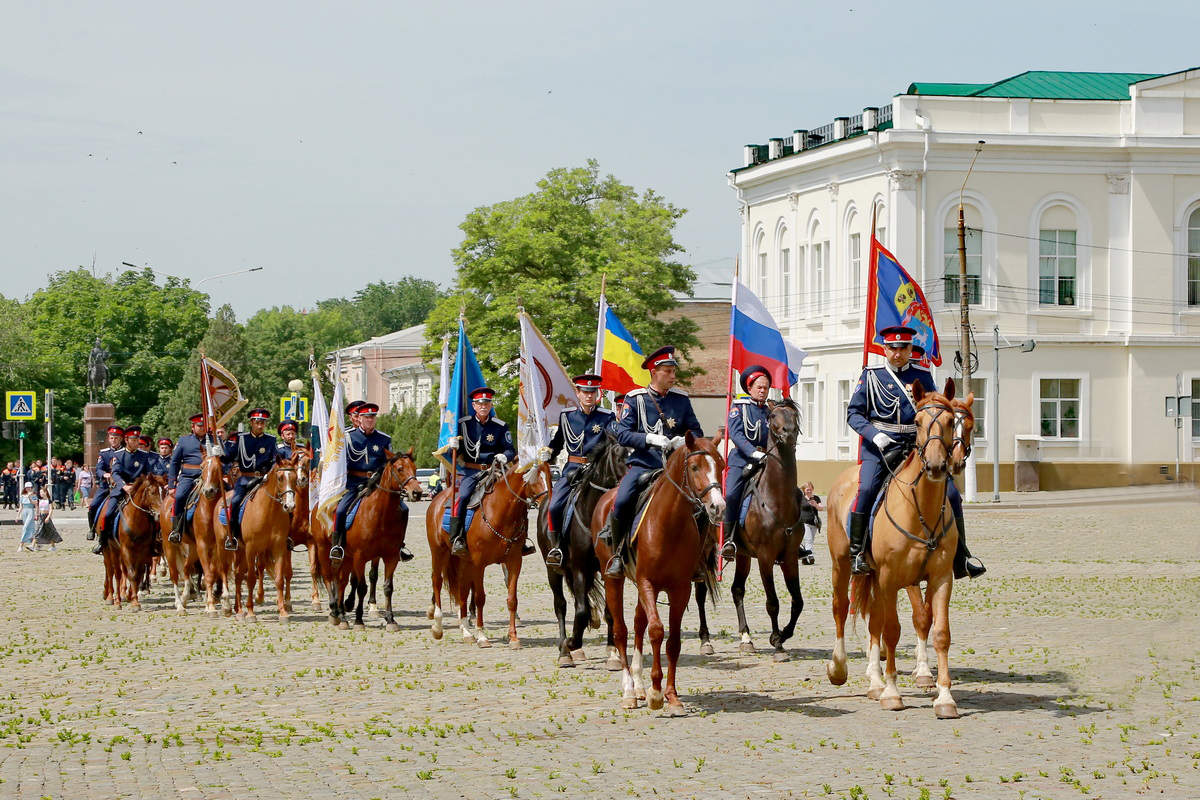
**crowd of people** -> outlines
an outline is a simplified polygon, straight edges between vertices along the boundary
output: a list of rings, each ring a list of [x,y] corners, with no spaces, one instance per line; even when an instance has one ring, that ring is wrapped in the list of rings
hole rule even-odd
[[[8,462],[0,476],[0,495],[3,499],[4,509],[19,510],[19,486],[23,477],[24,484],[34,487],[34,496],[40,498],[44,489],[52,506],[57,509],[74,509],[79,502],[86,503],[93,486],[93,471],[85,464],[77,464],[71,459],[52,458],[48,467],[42,459],[33,459],[23,471],[17,462]]]

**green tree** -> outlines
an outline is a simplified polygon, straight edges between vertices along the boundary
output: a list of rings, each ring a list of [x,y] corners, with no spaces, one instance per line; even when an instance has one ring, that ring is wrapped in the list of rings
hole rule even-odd
[[[555,169],[539,182],[535,193],[471,211],[460,226],[465,238],[452,255],[458,268],[453,292],[440,300],[428,319],[426,359],[436,359],[444,332],[455,332],[461,307],[468,322],[468,332],[486,379],[498,390],[497,414],[512,423],[515,417],[519,329],[516,310],[522,305],[554,347],[568,371],[589,370],[593,364],[597,306],[602,276],[607,276],[606,295],[611,306],[647,352],[669,342],[685,355],[698,343],[695,324],[686,318],[668,321],[657,318],[660,313],[680,305],[671,292],[689,294],[694,272],[675,258],[682,250],[671,233],[684,212],[650,190],[640,193],[610,175],[601,177],[598,163],[591,159],[585,168]],[[681,370],[684,381],[690,372]]]
[[[437,302],[444,294],[433,281],[407,276],[393,283],[381,281],[369,284],[355,294],[353,302],[354,316],[364,339],[370,338],[417,325],[425,321]]]

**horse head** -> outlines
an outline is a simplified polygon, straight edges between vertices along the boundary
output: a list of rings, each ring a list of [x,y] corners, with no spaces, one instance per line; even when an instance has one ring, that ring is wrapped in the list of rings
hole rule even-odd
[[[535,462],[534,466],[524,472],[522,485],[517,494],[530,505],[536,504],[540,499],[548,494],[553,484],[551,473],[548,464],[539,460]]]
[[[953,379],[948,379],[946,396],[951,400],[951,405],[954,410],[954,430],[953,443],[950,455],[950,472],[954,475],[960,474],[964,469],[972,449],[975,422],[972,408],[975,396],[972,391],[964,400],[954,397]]]
[[[150,474],[145,474],[136,479],[132,485],[129,494],[130,502],[140,510],[147,514],[153,520],[157,522],[159,515],[159,510],[167,482],[166,476]]]
[[[387,452],[387,460],[379,482],[379,488],[395,494],[402,494],[407,492],[414,501],[420,501],[424,487],[416,476],[416,468],[412,447],[409,451],[398,453]],[[411,483],[414,488],[410,488]]]
[[[289,514],[293,513],[296,507],[296,490],[299,483],[299,464],[303,456],[297,452],[289,458],[277,456],[275,465],[271,469],[267,480],[273,479],[273,487],[268,488],[273,499],[280,503],[284,510]]]
[[[313,456],[313,452],[310,446],[297,446],[293,451],[295,464],[298,471],[297,482],[297,488],[302,488],[307,486],[309,482],[310,464]]]
[[[793,456],[800,431],[799,410],[794,401],[790,399],[784,399],[779,402],[769,402],[768,428],[771,435],[778,444],[789,449]]]
[[[689,430],[684,436],[684,445],[676,449],[668,461],[667,472],[681,472],[688,497],[694,503],[704,509],[711,523],[718,524],[723,518],[725,503],[720,480],[725,464],[716,446],[710,440],[695,437]]]
[[[201,475],[201,488],[204,498],[211,500],[217,498],[223,490],[223,475],[220,458],[212,455],[205,455],[202,462]]]
[[[585,469],[589,470],[587,479],[599,486],[611,488],[617,485],[627,470],[627,449],[617,443],[615,434],[610,430],[605,429],[605,438],[600,440],[588,456],[588,464]]]
[[[949,395],[936,392],[926,392],[919,382],[912,384],[913,399],[916,409],[915,421],[916,427],[916,450],[924,473],[936,481],[945,480],[951,469],[951,449],[953,445],[955,425],[955,412],[951,402],[954,390],[953,380],[947,382],[946,389]]]

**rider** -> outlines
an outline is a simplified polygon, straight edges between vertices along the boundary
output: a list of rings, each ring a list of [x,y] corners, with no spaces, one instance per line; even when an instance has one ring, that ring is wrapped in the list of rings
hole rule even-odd
[[[136,425],[125,428],[125,448],[112,455],[109,461],[109,475],[111,479],[112,488],[101,515],[99,527],[99,540],[94,552],[100,552],[105,541],[113,536],[117,518],[119,499],[130,491],[132,482],[142,475],[153,473],[151,458],[158,456],[140,449],[141,427]]]
[[[237,550],[241,539],[241,528],[239,519],[240,509],[249,489],[262,478],[275,462],[278,450],[275,436],[264,433],[266,424],[270,417],[270,412],[264,408],[255,408],[249,412],[250,431],[231,438],[225,445],[222,461],[236,466],[240,473],[234,485],[230,504],[228,524],[230,535],[225,542],[225,549]]]
[[[459,451],[461,458],[457,468],[459,479],[456,502],[449,525],[452,554],[465,558],[469,554],[464,526],[471,494],[483,473],[494,463],[503,466],[516,456],[508,424],[494,416],[493,402],[495,391],[487,386],[477,388],[470,393],[473,415],[459,418],[457,435],[450,440],[450,447]]]
[[[624,575],[623,558],[628,529],[632,522],[641,488],[639,478],[649,470],[662,469],[665,465],[667,452],[683,443],[685,433],[691,431],[695,437],[702,437],[703,433],[687,394],[673,387],[677,380],[676,371],[675,347],[668,345],[657,350],[644,360],[641,367],[650,373],[650,386],[629,392],[621,409],[617,430],[617,443],[632,449],[627,459],[628,470],[620,483],[608,523],[599,535],[612,549],[613,556],[604,572],[607,577],[619,578]]]
[[[355,410],[357,424],[348,431],[346,437],[347,467],[347,488],[337,505],[330,558],[336,565],[344,558],[347,516],[362,486],[366,484],[373,474],[384,467],[391,452],[391,436],[375,428],[379,409],[377,405],[369,403],[359,403]],[[405,547],[400,547],[400,557],[402,561],[410,561],[414,555]],[[407,521],[408,506],[400,499],[400,517]]]
[[[728,468],[725,498],[726,502],[724,523],[726,539],[721,555],[727,561],[735,560],[738,548],[737,535],[740,511],[747,482],[754,470],[766,457],[769,424],[766,398],[771,386],[771,376],[768,368],[758,365],[747,366],[741,373],[740,384],[747,397],[735,399],[729,412],[726,426],[732,446],[728,456]]]
[[[927,391],[938,391],[930,371],[910,362],[915,331],[907,326],[892,326],[881,330],[886,358],[885,364],[865,368],[848,406],[847,424],[861,436],[859,476],[859,491],[851,508],[849,537],[852,574],[866,574],[870,572],[864,552],[869,517],[887,472],[893,472],[904,460],[916,441],[915,409],[910,386],[919,381]],[[958,547],[954,559],[955,577],[977,577],[987,571],[982,563],[972,557],[965,542],[965,530],[960,494],[952,480],[947,477],[947,493],[959,533]]]
[[[140,439],[140,448],[148,454],[148,462],[154,475],[168,475],[169,460],[174,443],[168,438],[161,438],[157,440],[157,452],[151,449],[155,442],[151,437],[143,435]],[[165,456],[163,452],[165,448]]]
[[[540,449],[539,455],[543,461],[554,461],[565,446],[568,454],[567,462],[552,492],[548,512],[549,532],[554,545],[546,556],[546,565],[552,568],[561,568],[563,561],[563,554],[569,540],[569,533],[563,525],[563,518],[572,485],[571,477],[587,463],[589,454],[605,437],[605,431],[615,431],[616,415],[612,410],[598,406],[602,378],[593,374],[577,375],[573,380],[579,406],[561,411],[558,427],[549,447]]]
[[[180,542],[186,519],[185,508],[187,499],[201,473],[201,466],[206,453],[212,446],[213,440],[207,434],[207,429],[204,414],[196,414],[189,418],[192,433],[182,436],[171,456],[169,470],[169,488],[174,494],[172,513],[172,530],[168,537],[171,542]]]
[[[281,441],[277,446],[279,453],[285,458],[291,458],[297,445],[298,423],[292,419],[285,419],[278,424],[277,429]]]
[[[113,458],[123,449],[124,429],[119,426],[113,425],[107,429],[108,445],[100,451],[95,467],[93,471],[94,475],[95,494],[89,505],[88,512],[89,529],[88,536],[89,540],[96,538],[98,515],[109,495],[111,486],[109,478]],[[93,553],[100,554],[102,549],[100,542],[94,547]]]

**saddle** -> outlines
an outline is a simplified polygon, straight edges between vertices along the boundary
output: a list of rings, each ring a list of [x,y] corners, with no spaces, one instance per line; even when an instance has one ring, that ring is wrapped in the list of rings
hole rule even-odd
[[[467,502],[467,509],[475,509],[480,505],[484,496],[491,491],[497,482],[504,474],[503,470],[488,469],[476,484]]]
[[[240,507],[238,511],[238,519],[239,525],[242,523],[246,509],[252,499],[260,488],[264,479],[261,477],[252,480],[247,489]],[[222,503],[218,516],[219,520],[223,524],[228,525],[228,520],[226,512],[226,504]]]
[[[884,501],[891,483],[895,475],[889,473],[885,477],[880,489],[873,502],[867,517],[867,533],[864,544],[864,552],[869,554],[873,535],[873,528],[876,516]],[[844,524],[844,529],[848,535],[850,525],[849,520],[850,511],[848,509]]]

